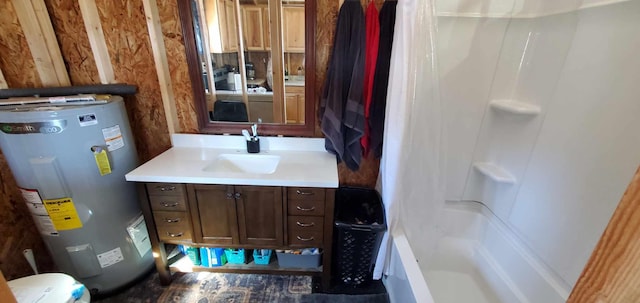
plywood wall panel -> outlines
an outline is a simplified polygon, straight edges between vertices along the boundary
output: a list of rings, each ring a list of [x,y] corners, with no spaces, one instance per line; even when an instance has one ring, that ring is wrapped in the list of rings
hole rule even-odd
[[[148,33],[147,25],[142,0],[114,1],[101,0],[96,2],[99,12],[106,43],[114,70],[115,77],[117,82],[130,84],[138,86],[138,92],[135,96],[126,98],[126,105],[141,161],[146,161],[166,150],[171,146],[165,117],[160,89]]]
[[[198,133],[197,119],[192,90],[191,83],[188,72],[185,49],[179,17],[177,5],[177,1],[173,0],[157,0],[163,35],[171,77],[177,113],[182,133]]]
[[[9,280],[28,275],[33,273],[29,265],[23,256],[22,250],[28,248],[33,249],[37,264],[39,269],[44,272],[49,272],[55,269],[51,258],[37,230],[29,212],[19,193],[17,186],[3,155],[0,151],[0,251],[4,252],[5,244],[10,243],[6,255],[0,255],[0,269]]]
[[[36,69],[34,60],[32,58],[27,41],[20,25],[15,9],[10,1],[3,1],[0,5],[0,70],[2,70],[7,83],[10,88],[40,87],[41,82]]]
[[[317,0],[316,7],[317,17],[316,38],[316,94],[315,98],[316,102],[316,113],[318,112],[320,99],[333,46],[335,31],[339,9],[339,2],[335,0]],[[376,182],[379,169],[379,159],[370,156],[362,159],[359,170],[354,172],[348,169],[343,163],[339,164],[338,169],[339,181],[340,185],[359,186],[371,188],[375,187]],[[320,119],[318,119],[315,132],[317,136],[323,136],[319,126]],[[379,7],[383,1],[376,1],[376,5]],[[365,6],[368,2],[364,0],[360,0]]]
[[[62,54],[72,85],[80,85],[99,84],[100,82],[97,69],[82,18],[79,6],[77,1],[57,0],[45,0],[45,2]]]

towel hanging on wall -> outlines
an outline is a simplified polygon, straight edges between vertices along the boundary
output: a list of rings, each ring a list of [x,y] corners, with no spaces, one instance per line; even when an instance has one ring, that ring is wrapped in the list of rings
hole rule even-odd
[[[370,116],[370,108],[372,97],[373,82],[377,58],[379,43],[379,34],[380,28],[378,11],[373,1],[370,1],[365,13],[366,33],[365,66],[364,75],[363,94],[365,125],[365,132],[360,141],[363,149],[363,156],[367,156],[370,146],[370,126],[369,122]]]
[[[325,136],[325,149],[337,155],[339,161],[344,161],[347,167],[352,170],[358,170],[362,156],[362,150],[360,139],[364,133],[363,78],[364,74],[365,20],[360,2],[356,0],[348,0],[343,3],[338,16],[334,44],[321,99],[320,114],[322,132]]]
[[[385,1],[380,11],[379,17],[380,19],[380,35],[378,53],[378,58],[376,64],[373,87],[369,124],[371,130],[370,139],[370,147],[376,157],[380,157],[382,153],[385,113],[389,75],[390,62],[394,31],[397,1]]]

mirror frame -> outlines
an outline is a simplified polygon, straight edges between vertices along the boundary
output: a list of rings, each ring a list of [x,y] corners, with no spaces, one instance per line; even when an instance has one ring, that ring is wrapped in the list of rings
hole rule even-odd
[[[193,16],[191,10],[191,0],[177,0],[188,68],[193,92],[195,109],[196,109],[199,132],[211,134],[241,134],[241,129],[246,129],[256,122],[213,122],[209,120],[204,86],[200,68],[201,64],[197,52],[195,34],[193,27]],[[316,89],[315,85],[316,79],[315,63],[316,17],[316,0],[305,0],[305,120],[305,124],[264,123],[259,126],[259,132],[264,135],[303,136],[314,137],[316,122]]]

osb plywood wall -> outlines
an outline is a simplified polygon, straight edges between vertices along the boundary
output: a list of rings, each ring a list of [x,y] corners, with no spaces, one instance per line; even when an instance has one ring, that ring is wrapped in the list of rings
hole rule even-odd
[[[157,74],[142,0],[97,0],[96,4],[116,82],[137,85],[138,94],[126,98],[127,108],[141,162],[148,160],[170,147],[170,141]],[[54,270],[53,265],[36,230],[16,187],[3,155],[0,154],[0,241],[1,246],[12,235],[16,235],[7,251],[0,250],[0,257],[4,258],[0,268],[9,279],[31,274],[31,270],[20,252],[25,248],[35,249],[38,265],[45,271]],[[55,0],[44,0],[72,85],[100,84],[98,68],[94,59],[77,1]],[[168,62],[180,132],[197,133],[197,121],[186,61],[183,39],[175,0],[156,0]],[[0,5],[0,67],[10,88],[42,87],[35,64],[11,1],[5,0]],[[339,4],[338,0],[317,0],[316,57],[316,91],[320,93],[324,80],[332,45]],[[374,159],[364,159],[359,171],[353,173],[340,164],[339,169],[340,184],[373,187],[377,178],[379,161]],[[318,125],[315,135],[322,136]],[[315,98],[317,108],[319,98],[318,94]],[[368,2],[362,0],[363,6]]]
[[[116,82],[137,85],[138,94],[126,98],[128,114],[133,130],[141,163],[170,148],[170,140],[152,52],[142,0],[116,1],[96,1]],[[45,271],[55,270],[19,193],[3,155],[0,155],[0,257],[2,261],[0,268],[9,279],[27,275],[32,271],[20,252],[25,248],[34,249],[39,267]],[[45,0],[46,5],[69,76],[73,85],[100,84],[99,75],[77,1]],[[163,33],[176,108],[181,132],[193,133],[197,131],[197,125],[180,24],[175,0],[156,0]],[[0,5],[0,67],[10,88],[38,87],[42,86],[24,34],[11,1],[5,0]],[[12,234],[12,240],[6,251],[1,249]]]
[[[316,113],[319,106],[320,96],[326,75],[326,72],[332,50],[337,18],[341,1],[335,0],[317,0],[316,7],[317,12],[316,43]],[[374,188],[379,170],[379,159],[375,159],[371,152],[367,158],[363,158],[359,170],[354,172],[350,170],[342,163],[338,166],[339,172],[340,185],[361,186],[370,188]],[[316,127],[316,136],[322,136],[318,120]],[[382,0],[375,0],[376,7],[380,9],[384,1]],[[364,10],[369,1],[368,0],[360,0]]]

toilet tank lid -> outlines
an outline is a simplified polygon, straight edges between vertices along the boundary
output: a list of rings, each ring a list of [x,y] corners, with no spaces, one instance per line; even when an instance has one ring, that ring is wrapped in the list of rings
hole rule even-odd
[[[73,302],[71,299],[73,291],[82,285],[72,277],[68,275],[60,273],[47,273],[29,276],[9,281],[7,283],[19,303],[29,303],[34,302],[43,303]]]

